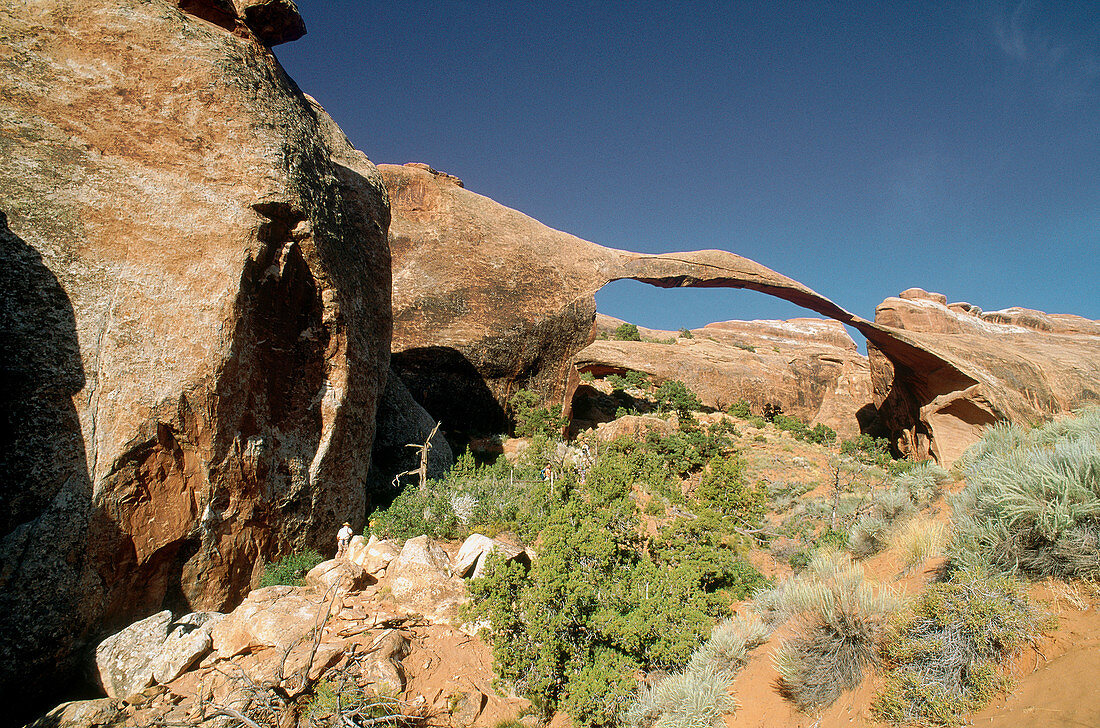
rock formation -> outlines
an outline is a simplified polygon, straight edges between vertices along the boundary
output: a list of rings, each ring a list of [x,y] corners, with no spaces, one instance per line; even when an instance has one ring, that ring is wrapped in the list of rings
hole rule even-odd
[[[747,259],[722,251],[645,255],[603,247],[550,228],[525,215],[463,188],[459,180],[420,164],[379,166],[391,198],[390,244],[393,257],[394,307],[393,366],[415,398],[453,434],[498,432],[505,427],[505,406],[511,394],[523,387],[539,390],[548,401],[563,403],[577,382],[572,357],[592,341],[596,291],[615,279],[633,279],[663,287],[693,286],[746,288],[776,295],[831,317],[849,321],[853,316],[804,286]]]
[[[948,466],[984,426],[1000,418],[1025,421],[1098,400],[1096,323],[1074,317],[1044,315],[1019,309],[985,315],[968,305],[921,299],[917,289],[902,301],[937,307],[936,315],[970,316],[985,332],[936,334],[908,329],[883,308],[872,322],[852,314],[799,283],[741,256],[715,250],[647,255],[603,247],[555,230],[464,188],[454,177],[436,172],[425,165],[381,166],[380,170],[390,195],[393,215],[390,238],[394,276],[393,366],[415,398],[452,432],[494,432],[504,428],[507,398],[520,387],[535,388],[551,403],[568,403],[578,380],[572,358],[594,339],[594,294],[611,280],[632,279],[662,287],[742,287],[782,298],[856,329],[868,339],[872,385],[879,418],[900,453],[919,459],[931,456]]]
[[[897,298],[888,298],[876,308],[875,321],[882,333],[890,333],[893,339],[879,338],[869,345],[876,400],[901,452],[933,456],[946,465],[952,462],[977,439],[985,426],[1000,420],[1029,423],[1090,403],[1100,403],[1100,322],[1069,315],[1057,315],[1017,308],[985,313],[968,303],[948,303],[943,295],[910,288]]]
[[[43,692],[65,686],[78,650],[95,638],[157,610],[225,609],[245,596],[258,563],[301,544],[327,544],[343,519],[361,524],[376,404],[387,371],[390,323],[387,197],[374,165],[350,145],[326,114],[296,88],[266,46],[292,37],[293,2],[240,2],[241,13],[227,0],[179,0],[186,13],[170,2],[45,0],[0,8],[0,162],[0,417],[0,695],[16,709]]]
[[[573,358],[578,370],[600,376],[632,370],[647,374],[657,381],[679,379],[697,394],[704,405],[721,410],[738,400],[746,400],[758,414],[767,403],[782,405],[783,412],[811,424],[824,423],[847,439],[860,433],[859,410],[871,408],[872,392],[867,358],[858,353],[857,346],[838,321],[818,319],[795,319],[788,321],[733,321],[714,323],[693,331],[690,339],[673,332],[640,329],[642,341],[623,341],[600,337]],[[622,321],[598,313],[596,324],[599,335],[610,334]],[[582,382],[574,396],[574,417],[588,388]]]

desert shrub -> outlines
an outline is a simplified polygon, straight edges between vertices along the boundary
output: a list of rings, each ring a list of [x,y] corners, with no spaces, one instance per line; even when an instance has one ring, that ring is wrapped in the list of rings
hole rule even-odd
[[[865,514],[854,523],[849,533],[848,542],[848,547],[856,558],[866,558],[882,551],[888,545],[891,527],[889,523],[882,518],[871,514]]]
[[[638,328],[635,324],[627,323],[623,323],[616,328],[611,335],[613,339],[621,341],[641,341],[641,337]]]
[[[693,334],[688,328],[684,327],[679,330],[679,337],[687,339],[692,339],[695,338]]]
[[[1076,420],[1060,420],[1029,431],[1008,425],[995,425],[962,459],[967,486],[951,501],[954,509],[955,538],[951,549],[952,563],[963,569],[987,566],[1000,573],[1020,573],[1034,577],[1088,578],[1100,576],[1100,409],[1081,412]]]
[[[416,486],[406,486],[386,508],[375,511],[371,519],[371,531],[380,538],[404,540],[422,535],[428,535],[434,538],[460,538],[465,535],[462,523],[455,511],[451,494],[443,492],[436,482],[429,481],[427,492],[420,492]]]
[[[737,673],[747,664],[749,651],[766,641],[771,632],[756,616],[735,615],[715,626],[709,639],[694,651],[687,666],[681,671],[657,681],[653,686],[640,686],[636,698],[620,714],[618,724],[624,728],[648,728],[655,726],[674,728],[716,728],[723,725],[723,715],[733,713],[738,705],[727,689]]]
[[[728,409],[729,414],[742,419],[746,419],[752,415],[750,404],[745,399],[740,399],[733,403]]]
[[[800,501],[801,496],[814,489],[817,485],[815,481],[799,482],[776,481],[768,486],[768,497],[771,502],[771,510],[776,513],[782,513],[789,510]]]
[[[688,669],[696,671],[707,669],[716,672],[724,672],[730,675],[731,679],[747,664],[749,651],[762,644],[767,640],[771,632],[759,616],[754,613],[739,614],[730,619],[724,620],[715,626],[712,630],[710,638],[693,653]]]
[[[911,609],[900,613],[887,633],[882,650],[887,667],[885,685],[873,704],[873,711],[882,719],[897,724],[957,725],[965,721],[966,715],[982,708],[1009,684],[1004,672],[1006,665],[1030,641],[1037,639],[1043,629],[1052,626],[1049,618],[1030,605],[1023,587],[1012,578],[993,578],[973,572],[958,572],[951,581],[932,585],[918,599]]]
[[[735,700],[728,692],[729,674],[705,670],[690,670],[667,677],[651,688],[642,689],[636,698],[623,712],[618,723],[625,728],[649,728],[653,726],[664,728],[720,728],[724,723],[723,715],[735,712],[737,705]]]
[[[822,423],[819,423],[807,431],[801,439],[811,443],[826,445],[835,442],[837,434],[833,429]]]
[[[947,543],[948,534],[945,524],[926,520],[911,520],[891,537],[892,546],[902,561],[905,569],[910,570],[928,559],[944,555],[944,550]]]
[[[885,465],[891,461],[889,450],[889,441],[884,438],[875,438],[867,434],[862,434],[853,440],[844,440],[840,446],[841,454],[852,456],[864,463],[869,464]]]
[[[858,517],[849,531],[849,547],[853,554],[860,558],[865,558],[880,552],[888,546],[894,533],[918,512],[919,507],[928,505],[939,494],[943,483],[950,477],[943,469],[931,463],[917,465],[891,480],[891,488],[875,494],[870,511]]]
[[[586,372],[581,372],[579,377],[581,381],[588,382],[593,382],[596,378],[593,372],[589,371],[584,371]]]
[[[795,417],[785,415],[780,412],[774,415],[772,422],[778,429],[790,432],[796,439],[817,444],[829,444],[836,440],[836,432],[831,428],[821,423],[811,428],[805,423]]]
[[[854,689],[862,681],[864,670],[877,663],[877,640],[893,602],[886,590],[877,590],[864,581],[862,568],[841,553],[825,551],[815,556],[806,571],[773,590],[757,597],[755,608],[771,614],[772,619],[778,621],[785,615],[797,620],[794,637],[782,642],[773,659],[779,675],[782,691],[800,710],[809,711],[827,707],[846,689]]]
[[[766,511],[767,493],[766,483],[760,482],[754,487],[748,486],[744,472],[744,462],[740,456],[735,453],[725,457],[715,457],[710,460],[696,491],[696,496],[701,503],[722,517],[731,519],[744,528],[752,529],[761,526]]]
[[[540,435],[550,439],[559,439],[563,428],[567,424],[567,420],[561,417],[560,407],[548,407],[544,405],[540,396],[533,391],[524,389],[518,391],[510,398],[509,402],[515,422],[515,433],[520,437]]]
[[[655,392],[655,396],[660,412],[675,412],[681,420],[690,418],[692,412],[700,410],[702,405],[697,395],[688,388],[681,380],[669,380],[662,383]]]
[[[661,457],[640,443],[622,441],[602,447],[583,484],[573,483],[567,498],[557,504],[539,535],[539,557],[526,575],[521,567],[491,558],[484,577],[470,583],[469,619],[486,619],[498,674],[547,713],[560,710],[569,713],[580,726],[607,725],[617,710],[634,692],[637,670],[675,669],[684,665],[733,597],[747,593],[762,581],[758,572],[718,539],[720,535],[697,519],[679,518],[642,550],[639,534],[639,516],[631,494],[636,482],[652,488],[652,481],[669,478],[669,469]]]
[[[683,477],[702,468],[709,460],[719,455],[732,445],[732,440],[722,431],[713,429],[706,431],[698,429],[681,429],[665,436],[652,432],[647,435],[645,447],[657,455],[664,461],[671,472]]]
[[[894,477],[893,482],[895,488],[905,491],[913,503],[918,507],[926,506],[936,499],[942,492],[942,487],[952,479],[946,470],[929,460],[914,465],[902,473]]]
[[[304,585],[305,574],[324,560],[324,556],[312,549],[307,549],[289,554],[279,561],[266,564],[261,579],[259,586],[264,587],[277,585],[296,586]]]
[[[782,415],[783,411],[782,405],[775,403],[769,403],[764,403],[763,410],[763,418],[769,422],[774,422],[776,417]]]
[[[425,493],[412,486],[405,487],[387,507],[374,512],[371,519],[371,531],[379,537],[403,540],[426,534],[434,538],[461,539],[475,531],[492,534],[510,530],[529,542],[535,538],[563,497],[571,482],[568,472],[558,475],[558,488],[552,492],[550,483],[537,475],[543,463],[533,460],[510,476],[506,462],[502,459],[491,465],[478,464],[468,450],[459,457],[443,479],[427,481]],[[530,450],[538,450],[536,436]]]
[[[760,416],[755,415],[751,415],[746,418],[749,424],[753,427],[757,429],[764,429],[767,425],[767,420]]]

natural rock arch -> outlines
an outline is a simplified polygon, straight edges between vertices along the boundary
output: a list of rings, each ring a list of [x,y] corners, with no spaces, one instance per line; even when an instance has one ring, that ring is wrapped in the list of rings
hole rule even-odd
[[[1098,337],[1059,340],[1056,354],[1035,338],[1052,335],[1015,327],[994,342],[979,335],[946,337],[882,325],[854,315],[806,286],[746,258],[721,250],[646,255],[604,247],[561,232],[462,187],[461,181],[421,164],[379,166],[390,196],[392,215],[390,238],[394,269],[394,368],[430,413],[445,405],[452,408],[444,427],[492,430],[503,426],[503,409],[496,410],[491,421],[478,421],[478,413],[453,410],[462,393],[429,389],[444,377],[455,383],[469,379],[471,391],[488,392],[503,408],[512,392],[521,387],[537,388],[549,402],[566,402],[576,379],[571,358],[592,341],[596,291],[614,280],[632,279],[660,287],[719,287],[748,289],[775,296],[855,328],[868,339],[875,405],[898,451],[916,458],[933,457],[949,465],[986,425],[998,420],[1031,421],[1097,398],[1100,371],[1094,361]],[[479,376],[463,378],[457,371],[436,372],[419,356],[414,370],[405,364],[406,353],[441,346]],[[1069,375],[1061,362],[1067,350],[1075,362]]]

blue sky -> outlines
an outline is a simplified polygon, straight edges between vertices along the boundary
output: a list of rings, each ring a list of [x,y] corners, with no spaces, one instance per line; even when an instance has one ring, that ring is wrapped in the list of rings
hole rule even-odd
[[[808,285],[853,312],[870,317],[880,300],[915,285],[992,310],[1015,305],[1100,319],[1100,10],[1096,2],[822,2],[624,3],[432,2],[375,3],[298,0],[309,34],[274,51],[299,86],[322,103],[358,147],[377,163],[421,161],[462,178],[467,187],[562,230],[604,245],[644,252],[721,248],[749,257]],[[740,291],[662,290],[624,281],[607,287],[597,297],[600,311],[647,326],[672,329],[734,318],[782,318],[812,314],[761,294]]]

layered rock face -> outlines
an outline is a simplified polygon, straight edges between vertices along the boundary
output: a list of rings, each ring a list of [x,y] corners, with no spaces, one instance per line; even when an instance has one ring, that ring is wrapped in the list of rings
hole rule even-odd
[[[747,259],[722,251],[644,255],[603,247],[550,228],[525,215],[463,188],[457,179],[420,164],[379,166],[391,198],[390,246],[393,254],[394,306],[393,366],[415,398],[451,432],[499,432],[504,426],[506,400],[519,388],[533,388],[551,402],[567,402],[577,381],[571,359],[594,339],[595,293],[612,280],[630,278],[663,287],[694,286],[747,288],[781,296],[825,315],[848,318],[852,316],[804,286]]]
[[[94,637],[166,606],[180,611],[224,609],[242,599],[261,560],[302,544],[327,544],[341,521],[361,524],[377,402],[388,368],[390,317],[387,197],[375,168],[286,76],[266,46],[279,41],[275,22],[293,3],[243,3],[276,6],[256,32],[230,2],[180,2],[203,19],[162,1],[126,0],[111,3],[43,0],[0,7],[0,212],[0,417],[4,417],[0,446],[0,689],[9,706],[64,685],[78,650]]]
[[[876,399],[901,451],[918,457],[932,455],[942,463],[951,463],[981,435],[982,428],[997,421],[1031,422],[1090,403],[1100,403],[1100,322],[1069,315],[1057,315],[1017,308],[985,313],[967,303],[948,303],[943,295],[912,288],[896,298],[887,298],[876,310],[875,323],[896,340],[881,339],[869,345]]]
[[[706,406],[721,410],[738,400],[748,401],[759,414],[767,403],[781,405],[784,412],[811,424],[824,423],[848,439],[860,433],[859,417],[869,418],[869,413],[858,414],[872,403],[872,391],[868,362],[839,322],[819,319],[794,319],[787,321],[733,321],[714,323],[693,331],[690,339],[673,332],[640,329],[643,342],[598,339],[575,356],[574,362],[580,372],[590,371],[600,376],[632,370],[646,373],[658,381],[677,379],[688,385]],[[611,333],[622,321],[598,313],[596,323],[598,333]],[[584,386],[579,386],[575,397],[584,397]]]

